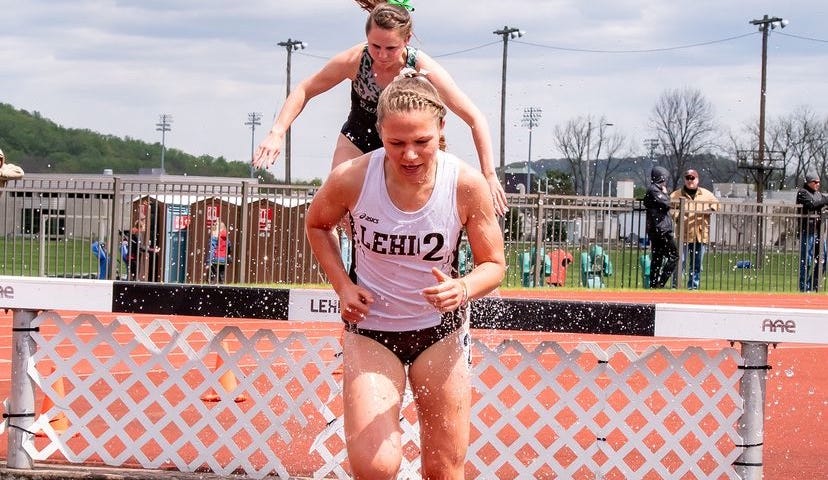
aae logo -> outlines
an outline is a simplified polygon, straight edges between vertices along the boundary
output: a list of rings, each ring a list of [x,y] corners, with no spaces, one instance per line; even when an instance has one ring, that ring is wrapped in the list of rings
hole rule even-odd
[[[767,318],[763,320],[762,327],[762,332],[777,333],[796,333],[796,322],[792,320],[773,319]]]
[[[15,291],[13,286],[0,286],[0,299],[14,299],[15,295]]]

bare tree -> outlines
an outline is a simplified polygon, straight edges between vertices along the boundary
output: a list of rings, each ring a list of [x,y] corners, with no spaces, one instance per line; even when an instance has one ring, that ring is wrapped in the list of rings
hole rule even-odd
[[[585,184],[585,175],[584,160],[586,156],[587,120],[581,116],[573,119],[569,119],[563,126],[556,124],[553,130],[556,146],[570,166],[571,171],[574,179],[573,183],[577,192],[582,194],[586,191]]]
[[[826,120],[820,120],[808,106],[802,106],[795,109],[792,113],[773,120],[768,130],[769,134],[766,140],[769,149],[784,152],[784,167],[791,187],[797,187],[807,173],[814,172],[823,177],[827,172],[825,155],[827,134],[826,129]]]
[[[596,137],[591,145],[597,153],[593,157],[595,160],[594,178],[600,182],[599,189],[602,195],[610,195],[611,186],[610,184],[611,180],[621,165],[621,157],[625,155],[620,153],[626,142],[626,137],[615,128],[607,129],[610,125],[602,121],[592,135]]]
[[[603,184],[618,168],[620,164],[619,152],[625,142],[624,136],[615,132],[610,133],[611,125],[603,115],[597,119],[591,116],[580,116],[569,120],[562,126],[557,124],[553,130],[556,146],[569,164],[574,179],[573,183],[578,193],[585,195],[603,192]]]
[[[814,160],[818,166],[818,171],[822,179],[823,178],[828,178],[828,117],[825,117],[819,124],[819,132],[818,140],[815,144],[813,151]]]
[[[673,173],[673,185],[679,184],[678,180],[685,169],[690,168],[689,161],[690,157],[714,146],[714,136],[716,129],[712,105],[705,99],[700,90],[688,87],[680,89],[668,90],[662,93],[652,111],[650,119],[650,126],[655,132],[664,150],[663,166]]]

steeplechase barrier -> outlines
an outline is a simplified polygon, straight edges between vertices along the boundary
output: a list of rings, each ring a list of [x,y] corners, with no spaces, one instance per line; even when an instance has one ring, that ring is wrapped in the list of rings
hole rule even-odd
[[[11,388],[3,413],[8,440],[7,467],[30,470],[36,462],[56,458],[73,463],[99,462],[109,465],[266,477],[349,478],[341,415],[338,299],[331,290],[259,288],[13,277],[0,277],[0,307],[13,310]],[[666,304],[638,304],[487,298],[473,303],[473,381],[472,432],[466,467],[468,478],[761,478],[768,345],[783,342],[828,343],[828,311]],[[567,352],[559,343],[542,339],[546,332],[732,341],[730,346],[713,353],[692,345],[676,353],[655,342],[640,353],[622,342],[604,347],[586,340]],[[407,393],[401,421],[406,454],[399,478],[419,478],[418,431],[412,399]],[[223,318],[228,324],[215,333],[207,324],[181,316]],[[53,406],[38,410],[37,397],[49,398]]]

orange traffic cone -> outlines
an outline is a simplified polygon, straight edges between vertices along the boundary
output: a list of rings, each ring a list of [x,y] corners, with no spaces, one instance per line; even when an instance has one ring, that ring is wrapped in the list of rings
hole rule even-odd
[[[55,417],[49,420],[49,423],[53,430],[58,434],[64,433],[68,428],[69,424],[68,419],[64,412],[59,412]],[[52,385],[52,389],[59,398],[63,398],[65,394],[63,378],[59,377]],[[45,395],[41,404],[40,414],[42,415],[46,414],[54,405],[53,400],[47,395]],[[45,437],[47,436],[45,432],[41,430],[34,435],[37,437]],[[52,365],[50,374],[55,372],[56,368]]]
[[[230,392],[234,391],[238,385],[236,378],[231,370],[228,370],[223,373],[219,379],[219,383],[223,387],[225,391]],[[222,398],[211,388],[209,392],[202,396],[200,400],[207,402],[218,402]],[[214,365],[213,372],[217,371],[223,364],[223,361],[220,355],[216,352],[214,355]],[[233,398],[236,403],[244,402],[248,399],[243,393]],[[227,341],[223,340],[220,345],[225,352],[229,352]]]

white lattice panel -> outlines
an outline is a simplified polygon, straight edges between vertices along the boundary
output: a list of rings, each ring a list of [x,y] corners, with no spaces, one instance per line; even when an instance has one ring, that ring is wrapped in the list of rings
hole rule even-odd
[[[651,347],[639,356],[625,344],[616,344],[604,351],[595,344],[585,343],[568,353],[555,343],[543,342],[530,352],[517,341],[507,341],[492,350],[476,347],[483,358],[476,366],[476,398],[473,404],[472,419],[475,430],[468,457],[475,470],[472,478],[597,478],[601,479],[738,478],[731,465],[742,451],[735,446],[741,443],[735,427],[743,409],[737,386],[742,374],[737,368],[741,360],[735,349],[722,350],[713,358],[700,348],[688,348],[677,357],[663,347]]]
[[[179,332],[167,320],[156,320],[145,326],[124,315],[105,325],[91,314],[65,320],[49,311],[35,319],[37,351],[29,370],[31,376],[56,405],[36,421],[34,429],[46,431],[48,439],[35,439],[28,448],[34,459],[44,459],[56,453],[77,464],[98,459],[110,465],[132,465],[188,471],[209,470],[220,474],[243,473],[252,477],[302,475],[318,478],[349,478],[342,427],[339,376],[339,340],[332,337],[312,341],[299,332],[280,339],[271,330],[257,330],[248,339],[238,327],[226,327],[216,334],[202,324],[191,324]],[[743,406],[738,391],[740,357],[734,349],[724,349],[712,357],[700,348],[688,348],[676,356],[664,347],[652,347],[640,354],[622,343],[605,349],[587,342],[568,352],[554,342],[541,343],[530,351],[517,341],[506,341],[492,350],[476,340],[473,347],[475,362],[472,438],[467,459],[468,478],[613,478],[738,478],[730,465],[740,454],[736,424]],[[419,479],[418,432],[410,395],[406,395],[401,425],[406,454],[399,478]],[[58,436],[47,421],[64,412],[69,428]],[[221,394],[217,403],[201,400],[212,391]],[[227,393],[227,371],[238,387]],[[54,385],[63,384],[63,397]]]

